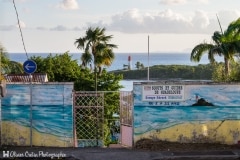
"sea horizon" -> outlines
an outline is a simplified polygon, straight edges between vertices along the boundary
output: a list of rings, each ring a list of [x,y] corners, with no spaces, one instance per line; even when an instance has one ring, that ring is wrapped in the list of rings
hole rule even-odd
[[[115,53],[115,59],[110,67],[106,67],[107,71],[121,70],[124,69],[124,65],[128,65],[128,57],[131,56],[131,60],[130,65],[131,65],[133,70],[137,68],[136,67],[135,65],[138,61],[141,63],[146,67],[148,67],[148,57],[149,59],[149,66],[160,65],[190,65],[192,66],[202,64],[208,64],[209,62],[207,55],[204,55],[199,63],[193,62],[190,61],[190,53],[162,53],[164,52],[158,53],[147,53],[144,52],[140,53]],[[40,56],[44,58],[48,56],[51,53],[28,53],[28,57],[27,59],[26,53],[8,53],[10,60],[16,61],[22,63],[23,63],[29,58],[33,56]],[[134,82],[139,80],[124,80],[120,81],[120,83],[123,87],[120,91],[132,91],[133,87],[133,82]],[[81,53],[70,53],[69,51],[69,55],[71,55],[73,60],[77,60],[79,64],[81,64],[80,59]],[[217,61],[223,61],[223,57],[221,60],[221,57],[216,57]],[[59,54],[61,53],[52,53],[54,55]]]
[[[193,66],[201,64],[208,64],[209,62],[208,57],[207,59],[207,54],[203,56],[200,62],[192,62],[190,59],[190,53],[184,52],[176,52],[178,53],[170,52],[153,52],[149,53],[145,52],[139,53],[131,52],[133,53],[128,53],[124,52],[122,53],[118,52],[120,53],[115,53],[115,58],[111,66],[107,67],[104,67],[107,71],[120,70],[124,69],[126,65],[130,65],[131,69],[136,69],[136,63],[139,62],[144,65],[144,67],[152,66],[157,65],[188,65]],[[59,55],[64,53],[31,53],[23,53],[11,52],[13,53],[8,53],[10,60],[15,61],[22,63],[24,63],[27,59],[32,57],[33,56],[39,56],[44,58],[51,54],[53,55],[53,56],[58,54]],[[69,53],[70,57],[71,56],[73,60],[77,60],[80,65],[81,63],[80,59],[81,53],[71,52],[70,52]],[[217,62],[218,61],[223,61],[223,57],[216,57]],[[129,60],[129,55],[131,60],[130,62]]]

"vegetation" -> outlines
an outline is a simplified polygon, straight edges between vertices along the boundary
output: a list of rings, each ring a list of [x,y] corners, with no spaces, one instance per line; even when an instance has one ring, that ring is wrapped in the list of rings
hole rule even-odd
[[[135,64],[137,69],[140,70],[138,69],[143,69],[144,67],[143,63],[141,63],[138,61],[137,60],[136,64]]]
[[[89,27],[86,32],[86,35],[77,39],[76,39],[75,43],[78,49],[83,49],[84,51],[81,56],[82,64],[82,70],[81,75],[85,75],[79,79],[75,82],[75,88],[79,88],[83,89],[87,91],[111,91],[111,93],[106,93],[104,97],[105,104],[104,109],[105,113],[104,114],[105,119],[104,126],[105,136],[104,140],[105,144],[111,143],[109,141],[110,131],[109,133],[110,127],[110,121],[107,119],[112,119],[114,113],[119,113],[118,108],[119,110],[119,93],[113,91],[118,91],[120,88],[119,81],[122,79],[121,76],[115,76],[114,74],[108,73],[105,71],[102,72],[102,66],[110,66],[115,57],[113,52],[113,48],[117,48],[116,44],[110,44],[109,41],[114,37],[111,35],[105,35],[105,28],[98,28],[100,27],[93,28]],[[92,67],[92,63],[94,70],[94,76],[91,73]],[[96,133],[92,133],[93,135]],[[89,69],[88,67],[89,64]],[[94,77],[94,81],[93,80]]]
[[[108,43],[114,37],[111,35],[105,35],[105,28],[93,28],[89,27],[86,32],[86,35],[75,40],[75,44],[79,50],[83,50],[81,57],[82,64],[80,66],[77,61],[72,59],[68,52],[53,56],[51,53],[47,58],[37,57],[31,57],[37,64],[37,73],[47,73],[49,81],[54,82],[74,82],[74,90],[81,91],[107,91],[104,96],[104,130],[105,134],[104,141],[105,145],[111,143],[109,138],[110,134],[110,128],[112,127],[114,119],[113,114],[119,114],[119,92],[117,92],[121,87],[118,82],[123,79],[147,79],[147,69],[139,62],[136,63],[136,70],[108,72],[102,69],[105,66],[110,66],[115,57],[113,50],[117,45]],[[215,31],[212,37],[213,43],[202,43],[193,48],[190,59],[193,61],[199,62],[203,54],[207,53],[211,63],[206,65],[191,66],[181,65],[158,65],[150,67],[150,80],[163,79],[207,80],[222,81],[240,81],[240,64],[232,61],[237,53],[240,53],[240,18],[229,25],[226,31],[223,32]],[[5,49],[0,45],[2,68],[2,73],[22,73],[22,67],[19,63],[10,61],[7,57]],[[215,55],[224,56],[225,63],[216,63],[214,57]],[[85,124],[77,124],[78,129],[91,126],[92,121],[88,120]],[[93,129],[92,132],[85,133],[94,138],[96,133]],[[94,112],[88,118],[96,117]],[[92,103],[90,100],[85,103]],[[230,65],[232,70],[230,71]]]
[[[227,30],[223,32],[215,31],[212,37],[213,43],[207,43],[205,42],[198,45],[193,48],[190,59],[193,61],[199,62],[203,54],[206,53],[208,54],[208,58],[212,64],[213,63],[215,62],[214,56],[216,55],[225,57],[224,58],[225,65],[224,68],[224,74],[220,74],[224,76],[224,77],[220,79],[224,81],[229,81],[230,69],[230,61],[234,61],[233,57],[239,53],[240,53],[240,31],[239,33],[240,27],[240,18],[235,21],[234,21],[228,26]]]
[[[150,80],[162,80],[173,79],[202,80],[211,80],[212,78],[212,74],[214,70],[214,66],[210,64],[206,65],[191,66],[183,65],[159,65],[153,66],[149,68],[149,74]],[[138,79],[146,80],[147,78],[147,68],[143,68],[143,69],[134,70],[126,71],[114,71],[113,73],[117,75],[119,74],[124,76],[122,77],[125,79]]]
[[[1,44],[0,42],[0,57],[1,65],[0,63],[1,69],[0,80],[3,80],[4,79],[3,75],[6,74],[12,74],[19,73],[23,73],[23,68],[21,63],[15,61],[11,61],[8,56],[8,54],[6,50]]]
[[[108,43],[112,38],[114,36],[110,35],[109,36],[105,35],[105,28],[98,28],[100,27],[92,28],[91,27],[87,29],[86,34],[86,35],[77,39],[76,38],[75,45],[76,43],[78,49],[83,49],[84,51],[82,54],[81,58],[82,62],[82,66],[85,67],[89,64],[91,69],[92,64],[91,63],[93,60],[93,65],[95,76],[95,89],[97,92],[97,76],[101,74],[103,65],[110,66],[114,58],[113,48],[117,48],[117,45]]]
[[[73,82],[77,81],[80,75],[80,68],[77,62],[77,60],[72,60],[72,57],[68,54],[70,53],[66,52],[62,54],[58,54],[54,56],[51,54],[50,54],[45,58],[38,56],[34,56],[30,58],[37,63],[37,68],[36,73],[47,73],[49,81],[54,82]]]
[[[41,56],[36,57],[34,56],[30,58],[37,63],[37,68],[36,73],[47,73],[50,82],[74,82],[74,90],[79,91],[95,91],[95,75],[90,68],[86,67],[79,66],[76,60],[72,60],[72,58],[67,51],[62,54],[58,54],[54,56],[51,54],[45,58],[39,57]],[[102,70],[98,77],[97,85],[98,91],[110,91],[105,93],[104,94],[104,130],[105,134],[104,141],[105,145],[111,144],[110,133],[110,129],[114,114],[119,114],[119,92],[117,92],[121,87],[118,82],[123,79],[121,75],[116,75],[109,73],[105,70]],[[82,127],[87,127],[91,126],[93,121],[89,119],[89,121],[86,121],[84,125],[79,123],[77,123],[79,131]],[[96,133],[93,129],[92,132],[85,134],[86,136],[95,137]],[[88,116],[91,117],[96,117],[95,112],[88,112],[93,115]]]

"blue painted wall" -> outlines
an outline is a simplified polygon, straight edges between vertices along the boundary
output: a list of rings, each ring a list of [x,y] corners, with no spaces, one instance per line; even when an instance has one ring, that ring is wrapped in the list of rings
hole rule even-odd
[[[32,93],[32,143],[33,146],[49,146],[66,147],[73,146],[73,106],[72,97],[73,83],[46,83],[32,84],[32,92],[31,92],[30,88],[31,88],[30,84],[24,83],[13,83],[11,84],[7,84],[7,93],[6,97],[2,98],[2,104],[1,108],[2,112],[2,124],[1,141],[2,145],[12,145],[29,146],[31,141],[31,131],[30,114],[31,98],[30,93]]]
[[[134,99],[134,143],[143,138],[156,139],[183,143],[200,142],[217,142],[229,144],[235,144],[240,142],[240,84],[203,84],[173,83],[168,84],[155,82],[157,83],[135,83],[133,87]]]

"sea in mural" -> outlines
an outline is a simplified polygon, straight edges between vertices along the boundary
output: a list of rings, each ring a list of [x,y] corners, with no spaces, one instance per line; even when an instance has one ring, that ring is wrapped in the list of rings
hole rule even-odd
[[[239,97],[240,89],[239,85],[194,85],[174,84],[170,85],[164,84],[150,84],[145,83],[143,84],[134,84],[133,90],[134,92],[134,141],[144,138],[152,138],[170,141],[187,142],[218,142],[231,144],[236,143],[240,140],[240,101]]]
[[[2,144],[8,145],[12,145],[29,146],[32,139],[32,145],[37,146],[57,146],[61,147],[73,146],[73,135],[72,112],[72,100],[71,96],[72,92],[72,85],[68,85],[52,84],[50,85],[36,84],[32,86],[32,92],[30,89],[30,85],[24,84],[10,84],[6,86],[8,92],[6,97],[2,98]],[[33,95],[31,100],[30,95]]]

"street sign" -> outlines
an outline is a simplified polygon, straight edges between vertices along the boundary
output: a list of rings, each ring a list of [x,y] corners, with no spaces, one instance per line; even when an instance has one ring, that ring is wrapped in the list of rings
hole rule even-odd
[[[37,63],[36,65],[35,61],[31,60],[28,60],[23,63],[23,68],[26,73],[30,74],[35,72],[37,68]]]

